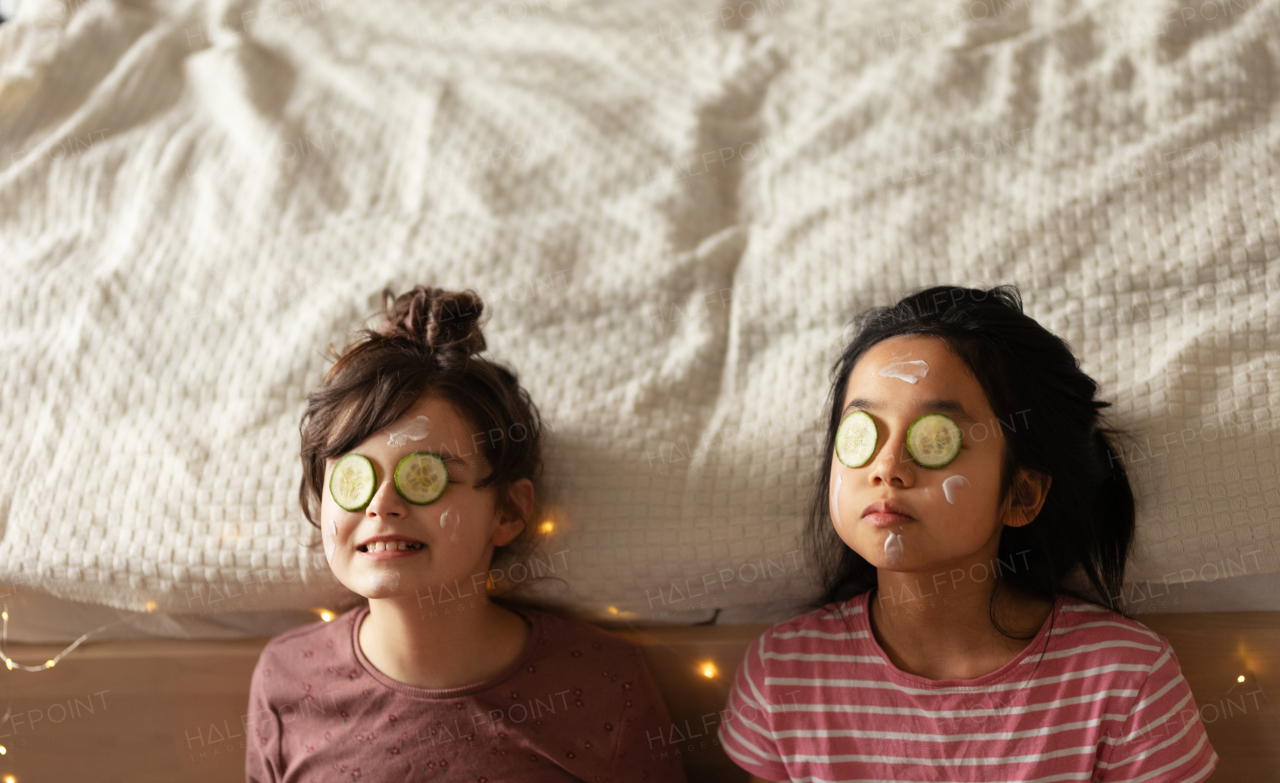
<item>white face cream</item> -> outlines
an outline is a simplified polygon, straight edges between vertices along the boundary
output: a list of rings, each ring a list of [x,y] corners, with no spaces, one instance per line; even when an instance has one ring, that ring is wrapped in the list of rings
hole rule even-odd
[[[901,564],[903,559],[903,543],[901,535],[891,531],[885,541],[884,550],[888,566],[895,567]]]
[[[972,483],[965,477],[959,474],[948,477],[942,484],[944,494],[948,503],[954,504],[953,492],[963,485],[969,485]]]
[[[919,380],[927,375],[928,365],[923,359],[904,362],[895,362],[887,365],[879,370],[878,375],[884,377],[894,377],[912,384],[917,384]]]
[[[419,415],[414,419],[397,428],[390,431],[388,441],[388,447],[402,447],[410,441],[419,441],[425,439],[431,431],[431,420],[424,415]]]
[[[838,473],[835,480],[830,501],[832,517],[836,528],[840,529],[842,525],[839,506],[840,498],[840,490],[842,483],[842,476]]]
[[[397,571],[378,571],[368,576],[366,582],[370,597],[384,597],[393,593],[398,589],[401,574]]]
[[[443,530],[452,525],[452,531],[449,536],[450,541],[458,544],[458,532],[461,520],[458,512],[451,507],[442,512],[440,519],[440,525]]]
[[[322,534],[324,541],[324,550],[326,555],[327,561],[331,563],[335,552],[337,535],[336,520],[330,519],[330,526],[329,535],[325,536]]]

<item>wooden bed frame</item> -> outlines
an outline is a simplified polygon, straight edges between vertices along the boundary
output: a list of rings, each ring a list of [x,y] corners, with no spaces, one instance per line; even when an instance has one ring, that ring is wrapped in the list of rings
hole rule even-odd
[[[16,723],[0,725],[0,742],[7,751],[0,759],[0,775],[13,775],[17,783],[84,780],[99,783],[229,783],[243,780],[244,739],[242,725],[250,676],[265,638],[231,641],[146,640],[87,643],[52,670],[37,673],[5,672],[6,701],[11,697]],[[1280,612],[1140,616],[1139,620],[1171,641],[1194,693],[1211,740],[1221,759],[1212,783],[1256,783],[1280,780]],[[641,645],[666,699],[674,722],[670,735],[653,750],[681,755],[691,783],[746,780],[718,746],[715,733],[730,683],[746,647],[767,625],[664,627],[614,632]],[[12,658],[27,664],[41,663],[62,648],[50,645],[11,645]]]

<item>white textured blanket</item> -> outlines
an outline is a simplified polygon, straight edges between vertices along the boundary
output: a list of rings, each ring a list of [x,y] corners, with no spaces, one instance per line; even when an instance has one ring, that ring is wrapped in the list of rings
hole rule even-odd
[[[797,535],[817,464],[828,372],[854,313],[924,284],[1020,285],[1030,314],[1069,340],[1125,424],[1144,433],[1126,456],[1140,493],[1140,541],[1130,580],[1201,580],[1280,570],[1277,314],[1280,248],[1280,1],[1161,2],[693,2],[209,0],[188,3],[22,0],[0,30],[0,247],[3,351],[0,355],[0,579],[117,607],[181,612],[316,606],[341,594],[297,506],[297,417],[326,366],[323,351],[369,315],[383,286],[475,287],[491,305],[490,346],[518,370],[551,424],[546,488],[559,526],[542,560],[570,585],[562,600],[608,615],[680,620],[708,610],[808,595]]]

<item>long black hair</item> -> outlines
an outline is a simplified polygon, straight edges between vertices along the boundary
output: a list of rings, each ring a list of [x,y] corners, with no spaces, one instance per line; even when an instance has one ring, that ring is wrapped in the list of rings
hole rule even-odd
[[[1122,589],[1124,569],[1135,530],[1135,502],[1130,482],[1113,439],[1129,433],[1104,424],[1099,411],[1112,403],[1094,399],[1098,384],[1084,373],[1067,343],[1025,314],[1017,287],[1007,284],[987,290],[940,285],[910,293],[892,306],[872,308],[855,317],[856,335],[833,367],[830,413],[823,459],[810,509],[806,536],[813,562],[819,569],[823,593],[820,604],[845,601],[877,586],[877,568],[842,542],[829,517],[830,477],[835,439],[850,375],[861,355],[884,339],[905,335],[938,337],[967,364],[980,383],[1004,433],[1006,446],[1000,484],[1001,503],[1013,500],[1020,468],[1052,477],[1041,511],[1029,525],[1002,529],[998,550],[1000,561],[1020,556],[1018,567],[1001,572],[995,584],[1050,601],[1062,594],[1111,608]]]

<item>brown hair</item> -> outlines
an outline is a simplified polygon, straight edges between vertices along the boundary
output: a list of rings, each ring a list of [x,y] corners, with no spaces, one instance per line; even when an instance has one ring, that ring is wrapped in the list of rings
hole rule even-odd
[[[483,433],[481,457],[493,469],[476,487],[496,487],[499,503],[509,503],[508,490],[518,479],[536,480],[541,468],[541,420],[537,409],[511,369],[478,356],[487,348],[479,320],[485,306],[475,291],[453,292],[421,285],[397,297],[389,287],[382,292],[384,322],[376,329],[364,329],[341,353],[329,346],[336,362],[324,375],[322,387],[308,395],[308,406],[300,421],[302,472],[299,501],[306,518],[316,527],[327,459],[344,455],[373,434],[400,419],[424,394],[443,398],[456,407],[479,434]],[[533,518],[513,542],[495,551],[494,558],[531,548]]]

